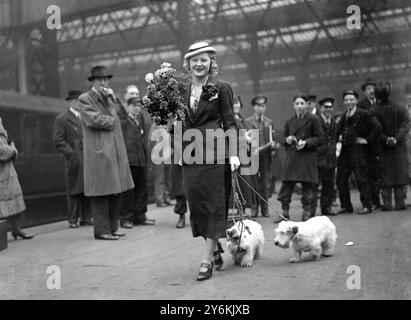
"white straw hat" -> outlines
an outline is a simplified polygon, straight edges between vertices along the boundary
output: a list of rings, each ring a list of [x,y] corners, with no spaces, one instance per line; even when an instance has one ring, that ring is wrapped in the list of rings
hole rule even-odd
[[[193,44],[189,47],[188,52],[189,53],[185,54],[184,59],[188,59],[193,56],[197,55],[201,53],[207,52],[211,52],[215,53],[216,52],[215,48],[210,46],[207,42],[201,41],[203,42],[197,42]]]

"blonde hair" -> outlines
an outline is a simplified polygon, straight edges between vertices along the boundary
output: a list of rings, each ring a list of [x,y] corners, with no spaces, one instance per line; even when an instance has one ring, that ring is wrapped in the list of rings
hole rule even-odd
[[[210,65],[210,69],[208,73],[213,76],[215,76],[218,74],[219,68],[217,62],[216,54],[212,52],[207,52],[209,56],[211,61]],[[190,72],[189,61],[192,58],[187,58],[189,59],[184,59],[183,66],[183,67],[186,71]]]

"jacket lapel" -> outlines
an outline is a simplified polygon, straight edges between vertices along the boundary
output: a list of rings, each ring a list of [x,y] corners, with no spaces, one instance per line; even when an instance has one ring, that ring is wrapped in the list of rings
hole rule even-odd
[[[72,125],[81,129],[81,120],[77,117],[69,110],[66,113],[66,115],[67,121],[71,123]]]
[[[98,105],[103,112],[104,113],[108,115],[110,114],[108,111],[108,107],[109,107],[107,102],[105,101],[101,95],[99,95],[91,89],[89,90],[90,94],[90,95],[96,104],[97,105]]]
[[[193,114],[194,118],[197,119],[198,119],[201,114],[205,109],[208,103],[209,103],[208,101],[204,99],[203,94],[203,92],[201,92],[201,93],[196,111]],[[213,78],[211,77],[209,77],[206,82],[205,84],[209,84],[211,82],[217,84]],[[191,87],[190,85],[190,89],[191,91]]]
[[[300,121],[297,116],[298,115],[294,115],[293,120],[293,129],[292,135],[297,135],[300,130],[308,123],[308,119],[307,114],[304,114],[303,118]]]

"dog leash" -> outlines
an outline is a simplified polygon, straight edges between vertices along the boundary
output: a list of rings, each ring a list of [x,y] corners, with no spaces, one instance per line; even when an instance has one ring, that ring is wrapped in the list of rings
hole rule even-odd
[[[283,215],[270,205],[270,203],[265,200],[253,187],[249,185],[245,179],[239,174],[237,170],[235,170],[235,172],[234,176],[236,177],[237,183],[238,183],[238,177],[254,192],[257,196],[271,208],[274,212],[276,214],[284,220],[287,221],[289,221],[289,219],[283,216]],[[238,189],[240,190],[241,193],[241,190],[238,185]]]

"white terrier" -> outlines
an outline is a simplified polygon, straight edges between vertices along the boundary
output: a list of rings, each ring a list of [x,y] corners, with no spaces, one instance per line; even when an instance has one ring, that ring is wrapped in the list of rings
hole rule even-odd
[[[294,253],[294,258],[290,258],[290,262],[300,262],[301,258],[302,252],[310,252],[314,259],[318,259],[322,256],[331,256],[334,252],[336,240],[337,239],[336,228],[329,218],[325,216],[317,216],[319,217],[314,217],[304,222],[282,221],[275,230],[274,244],[282,248],[288,248],[291,242]]]
[[[227,244],[228,250],[232,256],[234,263],[243,267],[252,267],[254,259],[261,257],[264,244],[264,234],[260,224],[251,220],[242,220],[244,221],[239,221],[232,227],[226,231],[227,237]]]

